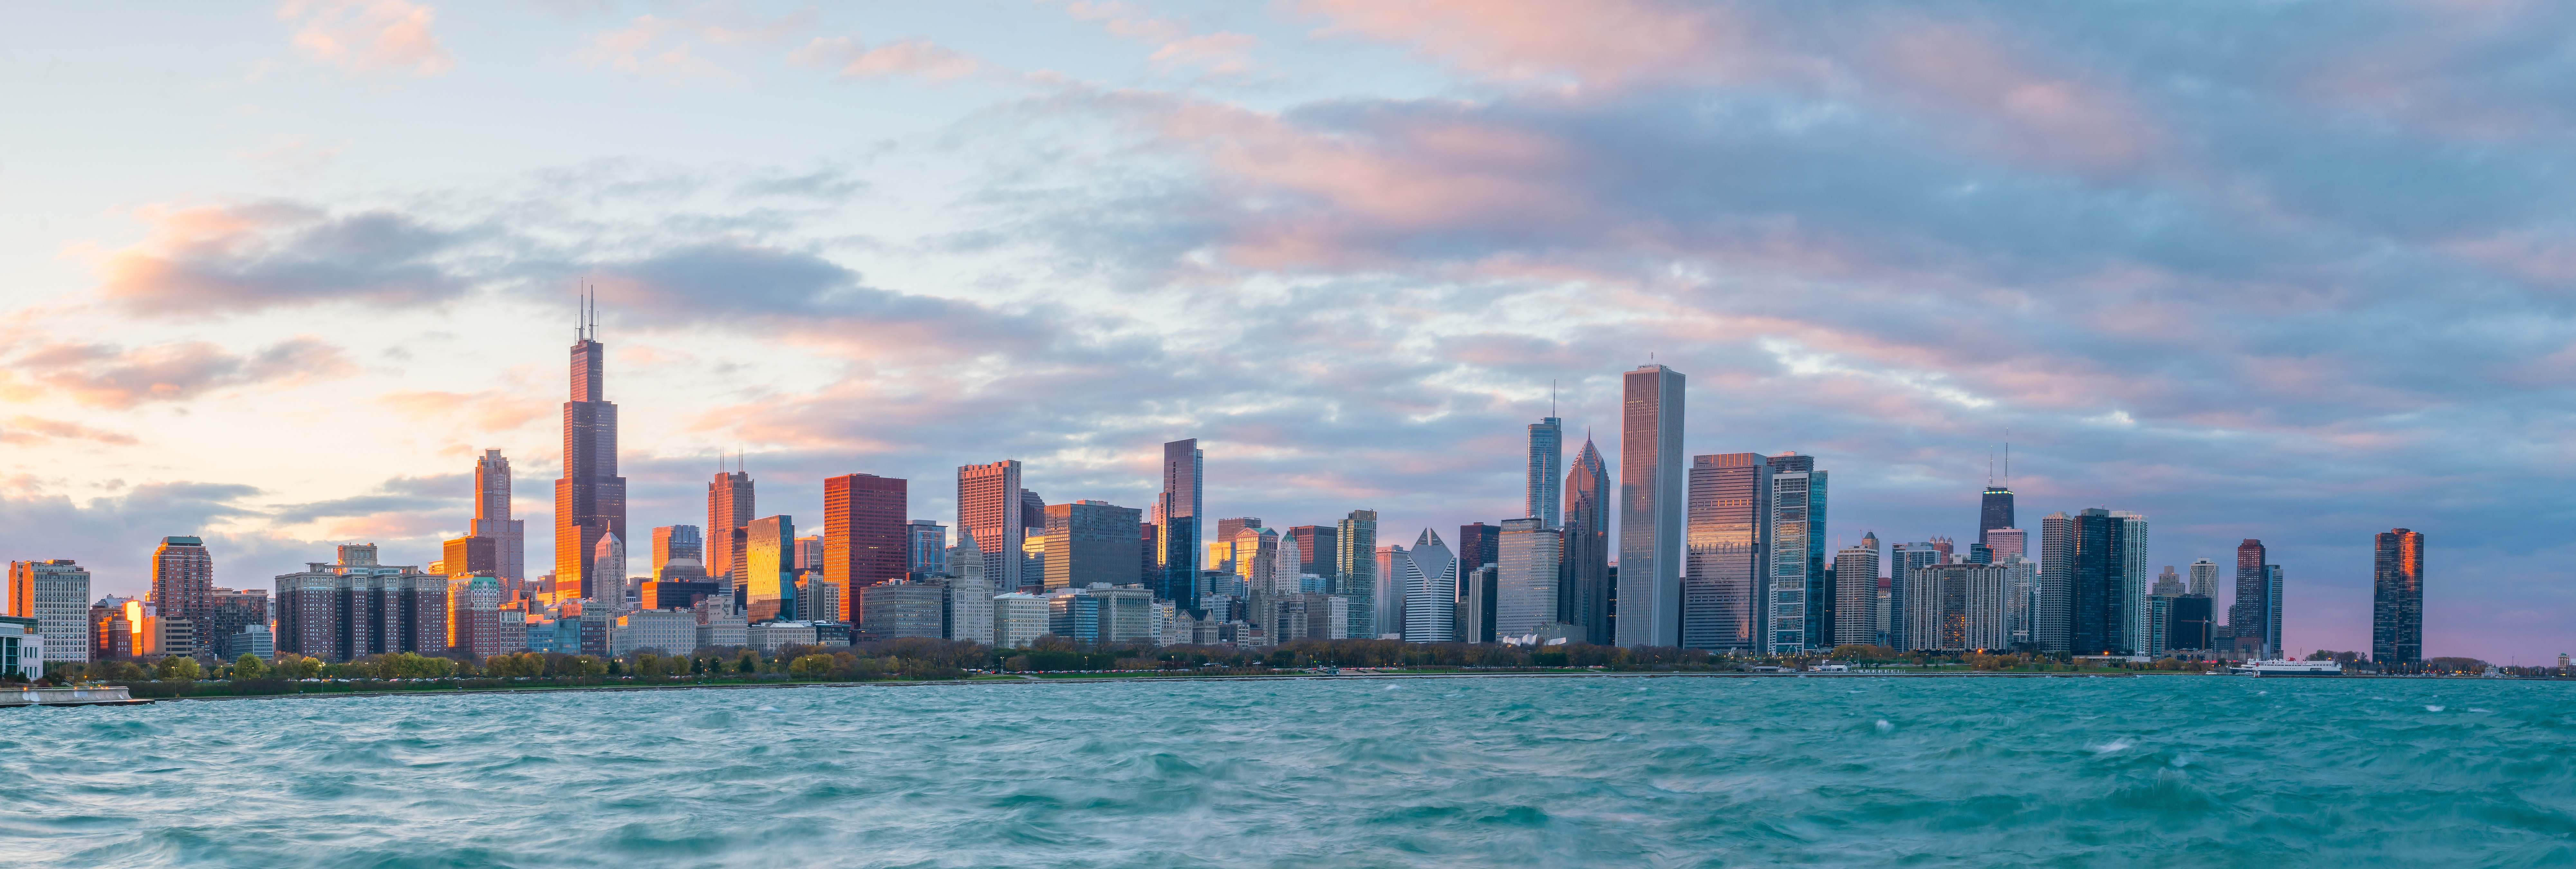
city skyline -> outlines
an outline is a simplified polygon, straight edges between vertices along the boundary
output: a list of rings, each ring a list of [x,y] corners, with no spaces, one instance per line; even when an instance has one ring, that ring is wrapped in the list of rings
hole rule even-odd
[[[1972,539],[1984,453],[2012,430],[2020,519],[2103,506],[2156,517],[2152,563],[2183,565],[2261,538],[2284,575],[2286,646],[2368,649],[2374,565],[2360,539],[2400,526],[2430,537],[2424,653],[2553,658],[2576,609],[2548,523],[2572,467],[2555,457],[2567,403],[2551,375],[2575,331],[2556,302],[2555,114],[2509,87],[2477,100],[2357,101],[2249,73],[2244,57],[2283,58],[2329,82],[2327,52],[2285,51],[2281,35],[2549,32],[2555,24],[2321,9],[2197,11],[2227,24],[2265,13],[2336,26],[2265,29],[2242,45],[2185,50],[2151,40],[2114,11],[1932,33],[1909,54],[1862,41],[1913,38],[1897,12],[1860,10],[1838,37],[1755,19],[1773,61],[1731,71],[1576,51],[1598,20],[1505,34],[1470,16],[1365,17],[1344,6],[1139,8],[1134,19],[964,5],[892,12],[743,8],[736,23],[603,7],[547,12],[438,6],[427,49],[407,63],[311,53],[349,21],[190,7],[134,40],[36,8],[20,20],[95,52],[14,56],[5,88],[58,87],[22,128],[98,135],[15,138],[9,233],[5,514],[19,532],[92,570],[98,595],[143,593],[151,540],[203,535],[223,587],[258,587],[345,542],[379,542],[395,563],[427,563],[472,521],[469,469],[486,448],[512,460],[513,520],[554,528],[562,344],[575,286],[598,286],[633,525],[618,532],[633,564],[645,527],[698,523],[707,457],[742,452],[770,492],[759,515],[821,516],[821,478],[860,471],[913,481],[909,518],[953,522],[952,469],[1012,457],[1051,498],[1149,506],[1160,442],[1196,437],[1207,452],[1207,516],[1263,515],[1282,528],[1376,510],[1388,542],[1521,512],[1527,425],[1551,414],[1616,456],[1619,372],[1655,360],[1693,375],[1683,454],[1813,454],[1835,477],[1826,552],[1858,540]],[[1793,182],[1832,174],[1807,161],[1761,178],[1689,173],[1639,178],[1612,139],[1646,150],[1882,166],[1860,193]],[[1719,11],[1646,3],[1631,21],[1702,49]],[[966,59],[939,68],[855,64],[868,51],[915,37]],[[1706,102],[1771,120],[1714,138],[1662,108]],[[1926,56],[1983,58],[1984,77],[1930,79],[1888,65]],[[2479,50],[2425,61],[2472,74],[2529,54],[2464,35]],[[1853,90],[1821,93],[1783,76],[1811,60],[1852,74]],[[1157,54],[1187,34],[1249,37],[1238,55]],[[2232,87],[2186,93],[2136,71],[2138,56]],[[2423,458],[2460,427],[2489,438],[2428,471]],[[2318,132],[2343,160],[2268,161]],[[542,531],[526,537],[529,574],[562,555]],[[2438,107],[2479,114],[2458,124],[2384,122]],[[498,120],[543,109],[579,136]],[[974,36],[986,16],[1015,16],[1021,36]],[[661,130],[670,110],[708,117],[703,130]],[[662,41],[656,51],[618,54],[614,34]],[[2261,107],[2251,116],[2205,102],[2220,91]]]

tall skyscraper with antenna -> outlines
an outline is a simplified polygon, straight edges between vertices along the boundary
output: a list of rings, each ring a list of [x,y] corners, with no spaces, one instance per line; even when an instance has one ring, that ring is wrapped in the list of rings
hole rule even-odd
[[[1561,527],[1561,479],[1564,473],[1562,421],[1556,414],[1552,392],[1550,416],[1528,426],[1528,458],[1525,489],[1525,516],[1543,520],[1543,527],[1552,529]]]
[[[596,576],[593,554],[601,537],[612,533],[622,540],[627,537],[626,480],[617,474],[617,406],[604,398],[604,344],[596,340],[595,300],[584,296],[575,343],[571,348],[570,398],[563,406],[563,476],[555,482],[554,517],[555,531],[554,552],[557,589],[569,589],[577,585],[583,598],[590,598],[621,583],[623,578]]]
[[[498,449],[487,449],[476,465],[473,476],[474,515],[468,532],[469,536],[487,537],[495,541],[496,573],[512,587],[525,580],[525,521],[512,518],[511,465]]]
[[[748,526],[756,516],[756,495],[754,482],[742,468],[738,457],[736,470],[727,471],[719,464],[719,470],[709,484],[707,494],[707,523],[704,530],[704,570],[711,579],[728,585],[747,575],[746,537]]]
[[[2014,494],[2009,487],[2009,442],[2006,441],[2002,483],[1998,486],[1991,457],[1988,484],[1982,493],[1978,543],[1991,549],[1994,543],[1989,539],[1989,531],[2016,528]]]

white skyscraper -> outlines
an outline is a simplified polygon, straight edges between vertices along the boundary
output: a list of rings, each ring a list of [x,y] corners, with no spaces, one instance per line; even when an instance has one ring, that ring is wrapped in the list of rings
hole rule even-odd
[[[625,609],[627,579],[625,548],[621,539],[612,531],[600,536],[593,553],[594,600],[614,613]]]
[[[2114,510],[2110,515],[2123,521],[2123,547],[2120,554],[2121,574],[2120,588],[2125,625],[2122,636],[2123,647],[2142,655],[2150,649],[2149,636],[2153,623],[2149,599],[2152,582],[2149,563],[2149,522],[2145,514]]]
[[[1454,555],[1433,530],[1426,528],[1412,548],[1392,547],[1392,561],[1403,590],[1405,616],[1402,639],[1412,643],[1452,642],[1456,640],[1456,614],[1459,567]]]
[[[1683,439],[1685,376],[1658,363],[1624,373],[1618,489],[1618,588],[1615,642],[1622,647],[1680,645],[1682,612],[1681,575],[1686,499]]]
[[[2187,594],[2215,599],[2220,566],[2209,559],[2203,558],[2194,561],[2189,567],[2189,575]]]

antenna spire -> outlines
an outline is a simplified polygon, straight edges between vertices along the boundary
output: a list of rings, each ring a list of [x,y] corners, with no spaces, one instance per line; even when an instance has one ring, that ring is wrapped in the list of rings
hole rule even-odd
[[[1551,408],[1550,417],[1557,417],[1557,380],[1551,379]]]
[[[2007,428],[2004,455],[2004,482],[2005,488],[2009,489],[2010,483],[2010,455],[2009,428]]]

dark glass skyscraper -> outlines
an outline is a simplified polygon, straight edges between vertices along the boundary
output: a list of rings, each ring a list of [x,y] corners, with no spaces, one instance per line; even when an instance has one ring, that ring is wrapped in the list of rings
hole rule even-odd
[[[2228,619],[2234,650],[2247,655],[2279,655],[2277,631],[2272,628],[2278,623],[2277,614],[2272,611],[2277,598],[2271,573],[2266,568],[2267,551],[2260,539],[2244,539],[2237,549],[2235,581],[2235,604],[2229,608]]]
[[[1689,472],[1689,505],[1683,585],[1683,647],[1748,654],[1756,650],[1758,615],[1756,587],[1767,575],[1767,507],[1770,502],[1772,465],[1758,452],[1695,456]]]
[[[1786,453],[1766,459],[1771,468],[1767,568],[1768,590],[1758,599],[1769,634],[1767,650],[1774,654],[1797,654],[1809,649],[1811,637],[1828,645],[1833,634],[1834,590],[1825,572],[1825,535],[1828,501],[1828,473],[1816,468],[1813,456]]]
[[[2373,632],[2372,661],[2384,664],[2421,664],[2422,656],[2423,535],[2403,527],[2375,535]]]
[[[1986,534],[1992,530],[2015,528],[2015,514],[2014,493],[2007,488],[1990,484],[1982,493],[1982,498],[1977,545],[1992,546]]]
[[[1162,490],[1155,506],[1153,519],[1159,529],[1159,560],[1163,572],[1155,596],[1174,602],[1177,608],[1201,613],[1197,593],[1203,493],[1204,455],[1193,438],[1165,443],[1162,464]],[[1357,612],[1351,615],[1354,626],[1360,621]]]
[[[1461,572],[1472,571],[1488,564],[1498,564],[1502,528],[1498,525],[1477,522],[1460,526],[1456,556],[1462,565]]]
[[[609,585],[594,587],[603,578],[594,576],[594,557],[600,538],[610,533],[627,540],[626,480],[617,473],[618,430],[617,405],[604,400],[604,345],[596,340],[587,306],[571,352],[570,395],[562,410],[562,477],[555,482],[554,515],[555,588],[566,591],[577,587],[582,598],[590,599],[622,582],[624,577],[604,577]]]
[[[2068,580],[2070,625],[2068,631],[2074,654],[2126,654],[2134,651],[2126,634],[2128,605],[2124,590],[2127,521],[2102,508],[2087,508],[2072,517],[2064,566]]]

